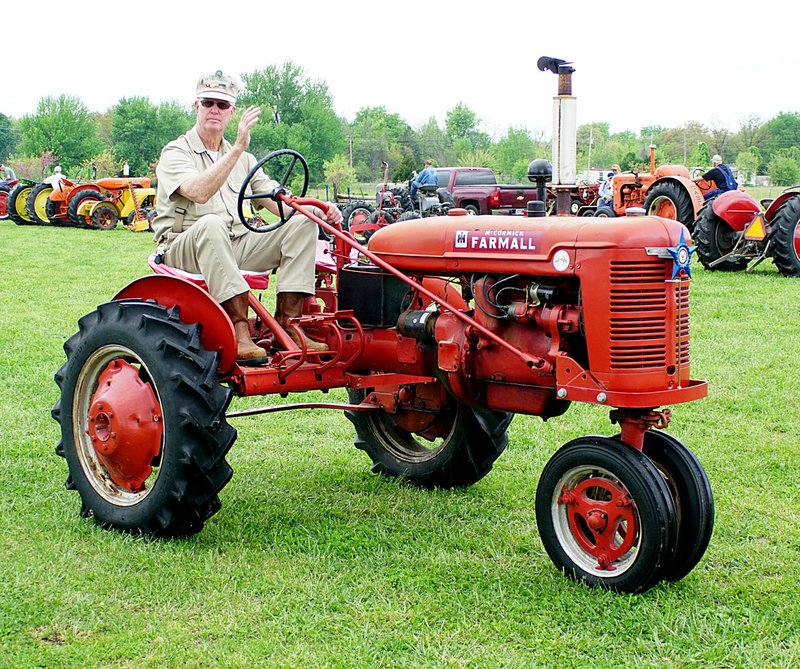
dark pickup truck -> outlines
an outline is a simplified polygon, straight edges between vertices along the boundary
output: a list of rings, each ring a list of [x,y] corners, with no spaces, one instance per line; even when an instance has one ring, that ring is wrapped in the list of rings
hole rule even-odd
[[[536,199],[537,193],[535,185],[498,185],[496,176],[490,168],[464,167],[442,167],[436,169],[439,179],[439,188],[449,192],[456,207],[461,207],[474,214],[490,214],[498,210],[508,213],[525,209],[528,201]]]

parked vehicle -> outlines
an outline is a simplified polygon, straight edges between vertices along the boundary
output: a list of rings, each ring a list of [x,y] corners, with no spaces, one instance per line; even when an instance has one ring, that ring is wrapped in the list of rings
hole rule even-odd
[[[748,194],[742,191],[730,191],[722,193],[703,207],[696,222],[694,239],[700,261],[707,270],[736,271],[754,268],[766,258],[770,257],[780,273],[789,277],[800,277],[800,184],[786,189],[776,199],[763,201],[764,209]]]
[[[581,208],[577,215],[594,215],[600,217],[624,216],[628,208],[643,208],[647,214],[679,221],[692,231],[698,214],[705,202],[704,194],[716,186],[712,183],[699,178],[692,178],[688,169],[682,165],[669,165],[655,166],[655,146],[651,146],[650,165],[650,173],[640,173],[634,170],[615,175],[612,182],[613,202],[611,206]]]
[[[17,179],[13,180],[6,180],[0,181],[0,220],[5,220],[9,218],[8,211],[8,198],[10,191],[17,185]]]
[[[452,199],[453,207],[466,209],[469,214],[490,214],[494,211],[501,210],[507,213],[525,210],[528,201],[536,199],[536,188],[528,185],[499,185],[495,174],[490,168],[470,167],[442,167],[436,169],[439,179],[439,188],[447,191]]]
[[[151,260],[156,275],[137,279],[79,321],[79,329],[64,345],[67,360],[55,376],[61,395],[52,412],[62,431],[56,453],[67,459],[67,487],[81,495],[81,514],[111,529],[160,537],[195,534],[220,507],[219,493],[233,475],[226,456],[237,436],[230,419],[292,408],[342,409],[355,428],[355,445],[370,457],[374,471],[428,488],[467,487],[485,476],[505,449],[514,412],[555,419],[575,400],[605,408],[619,428],[613,435],[576,437],[557,451],[543,469],[535,494],[535,513],[542,544],[558,570],[591,585],[634,594],[687,575],[702,557],[711,537],[715,510],[710,485],[699,461],[685,445],[665,432],[672,413],[662,405],[693,401],[707,395],[706,382],[691,379],[689,353],[689,249],[680,223],[643,215],[633,236],[628,222],[541,218],[451,215],[385,226],[373,235],[367,248],[311,211],[330,206],[318,200],[288,195],[280,187],[272,194],[282,210],[303,212],[334,239],[318,261],[317,294],[305,302],[304,315],[288,323],[330,347],[324,352],[299,348],[254,293],[249,295],[252,340],[275,343],[264,365],[243,368],[236,364],[237,344],[232,321],[203,288],[204,280]],[[312,402],[228,411],[233,396],[285,395],[347,387],[348,403]],[[239,217],[254,233],[269,234],[288,219],[260,227],[251,225],[243,208],[249,181],[271,160],[296,152],[283,150],[268,155],[251,170],[239,198]],[[255,277],[262,289],[269,275]]]

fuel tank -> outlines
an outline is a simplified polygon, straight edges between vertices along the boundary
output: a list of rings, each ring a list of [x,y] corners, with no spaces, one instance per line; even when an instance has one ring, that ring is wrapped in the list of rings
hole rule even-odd
[[[443,216],[405,221],[384,227],[376,232],[369,241],[369,249],[394,266],[404,271],[432,274],[452,274],[488,272],[518,273],[536,275],[560,275],[577,272],[584,251],[592,255],[605,253],[610,256],[627,255],[625,251],[635,251],[644,256],[647,247],[674,247],[679,243],[682,231],[688,244],[689,232],[678,222],[653,216],[637,216],[614,218],[573,217]]]

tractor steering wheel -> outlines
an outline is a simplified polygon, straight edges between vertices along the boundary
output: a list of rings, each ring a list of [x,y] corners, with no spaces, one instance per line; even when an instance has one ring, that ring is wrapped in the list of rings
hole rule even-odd
[[[237,209],[239,217],[244,226],[253,232],[261,233],[270,232],[284,225],[294,214],[297,210],[291,209],[287,216],[284,211],[283,202],[278,198],[280,194],[291,194],[286,186],[294,169],[299,161],[303,171],[303,181],[299,197],[305,196],[309,183],[309,170],[307,162],[301,154],[291,149],[283,149],[271,152],[257,163],[250,171],[242,184],[238,198]],[[254,213],[250,218],[244,215],[244,200],[271,198],[277,202],[280,221],[270,224],[264,224],[259,215]],[[266,164],[273,161],[277,161],[275,165],[277,174],[283,171],[283,176],[278,180],[278,186],[269,192],[246,194],[249,186],[258,171]],[[278,160],[281,156],[289,156],[282,161]]]

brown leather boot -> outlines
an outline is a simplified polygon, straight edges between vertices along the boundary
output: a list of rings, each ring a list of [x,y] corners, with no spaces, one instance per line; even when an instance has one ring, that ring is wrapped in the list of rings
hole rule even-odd
[[[300,293],[282,292],[277,294],[277,301],[275,317],[278,322],[286,331],[289,336],[299,347],[303,347],[303,341],[305,342],[305,346],[309,351],[323,352],[328,351],[329,347],[326,344],[315,341],[306,336],[301,330],[299,336],[297,332],[298,328],[288,327],[288,321],[293,318],[299,318],[302,314],[303,305],[307,295]]]
[[[248,291],[221,303],[221,305],[233,323],[237,340],[237,363],[241,365],[252,366],[266,363],[268,358],[265,350],[254,344],[251,338],[248,317]]]

